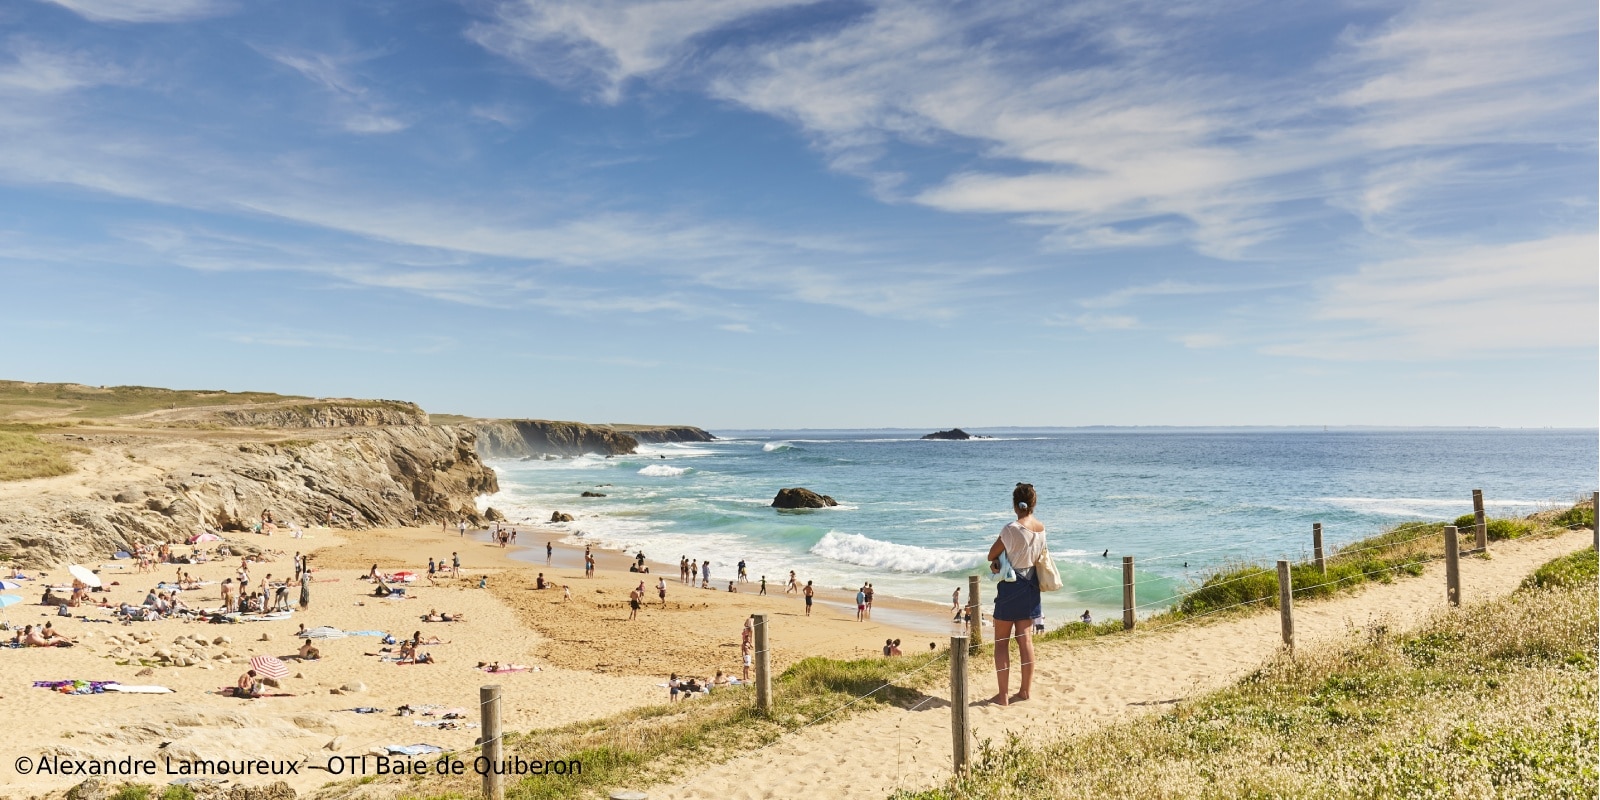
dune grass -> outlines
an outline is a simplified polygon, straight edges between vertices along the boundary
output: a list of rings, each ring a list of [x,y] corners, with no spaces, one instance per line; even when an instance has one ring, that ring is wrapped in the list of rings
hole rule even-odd
[[[1327,597],[1372,581],[1390,583],[1399,575],[1421,575],[1425,563],[1444,557],[1444,522],[1409,522],[1334,550],[1325,556],[1326,574],[1318,570],[1313,562],[1294,563],[1290,569],[1295,600]],[[1253,563],[1230,565],[1207,577],[1199,587],[1181,597],[1170,610],[1150,618],[1151,622],[1171,621],[1232,608],[1247,610],[1262,607],[1276,608],[1279,593],[1275,566]],[[1488,519],[1485,525],[1490,542],[1514,539],[1553,529],[1532,520]],[[1567,527],[1569,519],[1578,525],[1585,517],[1593,525],[1593,508],[1577,505],[1552,517],[1554,527]],[[1459,547],[1471,547],[1475,517],[1466,515],[1456,520]]]
[[[560,800],[603,796],[606,789],[625,786],[640,787],[681,776],[689,769],[715,763],[776,741],[787,732],[825,719],[830,722],[891,704],[909,707],[925,698],[918,688],[949,673],[939,653],[899,658],[870,658],[845,661],[814,657],[795,663],[774,681],[774,709],[770,715],[756,711],[752,687],[727,687],[691,700],[646,707],[599,720],[505,736],[505,755],[528,759],[581,761],[582,773],[507,779],[506,796],[512,800]],[[481,778],[470,773],[459,778],[434,775],[410,779],[388,779],[397,797],[436,800],[477,797]]]
[[[1507,598],[1439,615],[1412,635],[1395,636],[1376,626],[1346,642],[1280,657],[1236,686],[1184,702],[1169,713],[1137,719],[1043,744],[984,741],[972,772],[934,790],[894,795],[899,800],[965,800],[969,798],[1109,797],[1324,798],[1410,797],[1592,798],[1598,777],[1594,757],[1598,745],[1596,673],[1597,603],[1594,550],[1586,550],[1542,567],[1526,586]]]
[[[0,381],[0,417],[35,416],[101,419],[162,409],[269,402],[304,398],[259,392],[232,392],[201,390],[178,390],[137,386],[96,387],[76,384]]]
[[[34,433],[0,430],[0,481],[12,481],[69,474],[75,469],[67,455],[80,449],[59,442],[41,439]]]

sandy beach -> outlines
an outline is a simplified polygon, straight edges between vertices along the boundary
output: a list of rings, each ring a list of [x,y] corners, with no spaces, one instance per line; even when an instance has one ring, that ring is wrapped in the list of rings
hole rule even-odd
[[[856,620],[839,591],[822,592],[812,617],[805,618],[802,600],[769,585],[769,597],[758,597],[750,583],[739,594],[680,585],[673,565],[665,607],[655,600],[660,564],[647,576],[627,572],[623,554],[598,551],[596,577],[583,578],[580,548],[558,546],[552,566],[543,565],[543,542],[561,534],[522,529],[518,545],[536,545],[537,562],[512,559],[516,549],[491,544],[483,532],[424,527],[350,531],[315,528],[304,538],[234,534],[234,540],[286,553],[275,561],[251,565],[252,578],[291,575],[294,551],[311,553],[312,606],[286,620],[220,625],[171,621],[108,625],[109,613],[85,605],[69,619],[35,604],[44,584],[67,574],[63,567],[23,582],[26,601],[0,613],[13,626],[50,621],[79,647],[0,650],[0,705],[8,718],[34,721],[0,739],[0,752],[7,760],[53,753],[72,758],[289,759],[304,764],[289,784],[302,791],[333,779],[320,768],[334,754],[361,754],[383,746],[428,743],[450,750],[468,749],[476,739],[478,686],[503,685],[505,725],[512,731],[556,726],[668,701],[663,684],[669,672],[708,678],[719,669],[738,675],[740,628],[749,612],[771,614],[776,669],[806,655],[853,657],[875,652],[886,637],[926,643],[928,627],[942,624],[942,613],[925,604],[890,601],[887,615],[923,615],[918,630]],[[380,660],[381,639],[364,635],[318,641],[320,661],[288,662],[292,675],[269,697],[245,701],[215,693],[236,681],[254,655],[294,655],[298,626],[380,631],[404,638],[417,631],[448,643],[424,647],[438,663],[404,666]],[[180,568],[210,585],[182,594],[187,605],[216,607],[219,582],[239,567],[238,557],[203,564],[163,566],[142,575],[129,560],[94,563],[108,588],[90,599],[138,603],[159,580],[173,580]],[[32,686],[33,681],[104,681],[169,687],[174,693],[68,695]],[[385,573],[408,569],[422,574],[402,600],[376,598],[364,577],[374,562]],[[118,664],[134,653],[151,658],[158,647],[183,653],[176,640],[225,641],[198,647],[193,667]],[[14,776],[7,793],[66,790],[80,779],[38,775]],[[430,584],[425,575],[429,557],[448,563],[454,552],[462,556],[462,577]],[[649,600],[636,621],[627,621],[627,592],[646,578]],[[479,662],[523,665],[526,671],[492,674],[475,669]],[[453,730],[416,724],[438,721],[452,709],[466,714]],[[573,587],[570,602],[560,589],[534,590],[540,572],[552,581]],[[433,610],[463,617],[459,623],[424,623],[419,618]],[[433,707],[435,714],[395,715],[400,706]],[[113,644],[134,635],[148,635],[149,643]],[[356,714],[358,706],[382,711]]]

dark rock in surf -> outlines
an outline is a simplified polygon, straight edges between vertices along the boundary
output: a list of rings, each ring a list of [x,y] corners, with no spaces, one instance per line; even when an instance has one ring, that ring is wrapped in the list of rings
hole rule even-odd
[[[838,503],[830,496],[820,495],[808,489],[796,487],[781,489],[770,506],[782,509],[837,507]]]
[[[506,517],[500,512],[492,507],[490,507],[485,511],[484,518],[490,522],[505,521]]]
[[[574,521],[574,517],[570,514],[557,511],[552,513],[550,520],[551,523],[564,522],[570,522]]]
[[[940,431],[922,436],[921,439],[926,440],[963,440],[987,438],[983,436],[970,434],[959,428],[955,428],[945,431]]]
[[[587,490],[581,493],[581,497],[590,498],[602,498],[608,496],[604,493],[601,493]]]

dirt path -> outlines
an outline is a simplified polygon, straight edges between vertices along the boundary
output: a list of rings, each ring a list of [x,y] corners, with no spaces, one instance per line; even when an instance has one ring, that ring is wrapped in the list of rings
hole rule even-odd
[[[1278,614],[1264,613],[1247,617],[1177,624],[1168,629],[1053,646],[1040,652],[1032,700],[1008,707],[975,705],[969,714],[977,737],[1001,740],[1011,731],[1029,738],[1054,738],[1076,727],[1100,724],[1231,684],[1272,656],[1281,645]],[[927,788],[949,776],[951,739],[948,693],[943,680],[929,693],[938,696],[915,711],[889,708],[836,724],[825,723],[792,734],[771,747],[708,768],[676,784],[649,787],[651,798],[705,798],[882,797],[899,788]],[[1435,561],[1421,576],[1370,586],[1341,598],[1299,605],[1294,616],[1299,646],[1334,640],[1377,620],[1397,629],[1411,628],[1445,606],[1444,563]],[[1468,558],[1461,561],[1463,600],[1469,603],[1508,594],[1540,564],[1590,545],[1592,532],[1580,530],[1546,538],[1494,544],[1491,559]],[[971,695],[986,698],[994,692],[992,661],[974,662]],[[929,668],[949,672],[942,659]]]

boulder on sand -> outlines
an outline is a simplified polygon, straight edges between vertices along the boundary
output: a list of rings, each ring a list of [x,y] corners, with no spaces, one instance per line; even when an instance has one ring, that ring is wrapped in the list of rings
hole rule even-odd
[[[818,508],[837,506],[837,502],[830,496],[820,495],[808,489],[797,487],[780,489],[770,506],[781,509]]]

